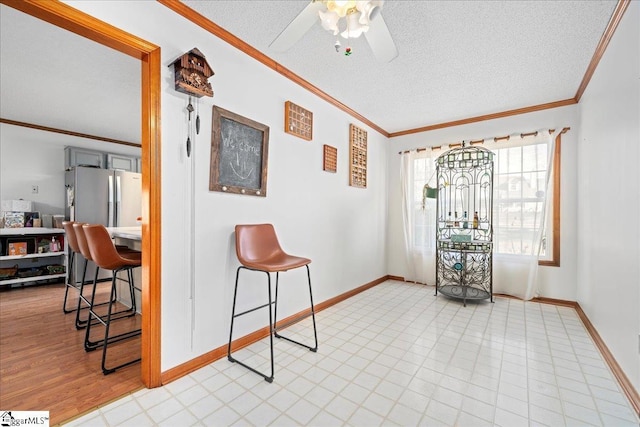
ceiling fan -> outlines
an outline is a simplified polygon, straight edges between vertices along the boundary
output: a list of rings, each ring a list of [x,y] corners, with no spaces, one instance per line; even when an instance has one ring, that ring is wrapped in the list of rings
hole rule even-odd
[[[336,35],[340,34],[344,39],[357,38],[363,34],[377,59],[382,62],[390,62],[398,55],[398,51],[385,22],[380,12],[384,1],[380,0],[355,1],[339,0],[312,0],[289,24],[269,46],[276,51],[283,52],[291,48],[319,19],[324,29]],[[337,39],[334,47],[338,53],[341,47],[341,42]],[[347,46],[344,52],[347,56],[351,54],[351,48]]]

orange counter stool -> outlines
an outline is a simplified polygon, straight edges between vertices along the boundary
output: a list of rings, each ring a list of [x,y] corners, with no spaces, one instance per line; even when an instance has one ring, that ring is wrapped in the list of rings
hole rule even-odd
[[[273,224],[251,224],[249,225],[235,225],[235,231],[236,251],[238,260],[242,265],[238,267],[236,276],[233,303],[228,349],[228,360],[238,364],[261,376],[269,383],[273,382],[274,376],[274,360],[273,337],[280,338],[291,342],[306,348],[313,352],[317,352],[318,346],[317,333],[309,267],[310,259],[289,255],[283,251],[278,241]],[[281,335],[276,328],[277,318],[278,285],[279,273],[305,266],[307,273],[314,337],[315,343],[312,347]],[[271,372],[269,376],[232,357],[232,343],[234,320],[239,317],[265,307],[269,308],[270,352]],[[268,282],[268,303],[236,314],[236,305],[239,275],[241,269],[263,272],[267,274]],[[275,301],[271,301],[271,275],[274,271],[276,275]],[[274,306],[273,319],[271,309],[272,304]]]
[[[104,337],[102,343],[97,345],[102,347],[102,359],[101,366],[104,376],[124,367],[138,362],[142,359],[138,357],[113,367],[107,367],[107,353],[109,344],[129,339],[141,335],[141,327],[114,335],[109,335],[111,324],[113,320],[113,307],[116,297],[117,274],[126,271],[130,290],[133,314],[135,315],[135,299],[134,290],[141,290],[135,287],[132,270],[141,266],[141,257],[118,253],[105,226],[98,224],[86,224],[82,226],[92,258],[97,267],[111,271],[112,275],[110,298],[106,315],[99,315],[94,309],[95,285],[92,292],[90,311],[85,334],[85,349],[92,344],[89,340],[93,319],[105,327]],[[94,346],[88,350],[98,348]]]
[[[97,286],[97,280],[99,272],[99,266],[96,264],[93,282],[86,282],[86,273],[88,262],[93,260],[88,244],[83,227],[86,223],[76,222],[72,224],[80,254],[84,257],[85,261],[79,291],[76,313],[76,320],[75,325],[77,329],[84,329],[87,325],[87,319],[80,319],[80,312],[92,306],[96,307],[109,304],[108,301],[97,304],[92,300],[85,296],[84,289],[87,284],[93,284],[91,295],[95,298],[95,290]],[[123,255],[135,259],[141,259],[141,253],[124,246],[119,246],[115,249]],[[114,314],[118,315],[125,314],[127,317],[134,316],[136,311],[135,302],[132,298],[133,304],[132,308]],[[86,351],[89,343],[85,342],[85,347]],[[91,347],[98,345],[94,343]],[[131,290],[131,295],[133,298],[133,293]]]

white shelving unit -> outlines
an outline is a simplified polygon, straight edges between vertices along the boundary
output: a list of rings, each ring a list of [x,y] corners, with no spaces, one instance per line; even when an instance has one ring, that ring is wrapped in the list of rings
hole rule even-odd
[[[66,271],[66,254],[64,246],[61,251],[51,252],[37,253],[38,247],[38,243],[40,239],[50,239],[54,236],[64,242],[64,229],[55,228],[29,227],[23,228],[4,228],[0,229],[0,268],[8,268],[17,265],[19,269],[36,268],[45,269],[47,265],[64,265]],[[55,279],[61,279],[66,277],[66,273],[57,273],[55,274],[43,274],[35,276],[21,277],[0,278],[0,286],[37,282]],[[27,246],[29,253],[18,255],[8,255],[8,243],[18,241],[22,238],[31,242]]]

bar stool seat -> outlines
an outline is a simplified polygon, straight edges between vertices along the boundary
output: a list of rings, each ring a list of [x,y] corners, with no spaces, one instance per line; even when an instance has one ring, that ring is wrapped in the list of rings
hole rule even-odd
[[[249,225],[235,225],[236,253],[239,261],[242,265],[237,269],[234,294],[227,356],[229,361],[236,363],[263,377],[269,383],[273,382],[274,376],[274,360],[273,337],[280,338],[306,348],[313,352],[317,352],[318,346],[317,333],[309,267],[310,259],[291,255],[283,251],[278,241],[273,224],[253,224]],[[310,300],[310,313],[313,323],[314,345],[310,346],[279,334],[277,327],[277,310],[279,273],[298,268],[306,266]],[[239,317],[265,307],[269,309],[270,350],[271,374],[267,375],[248,365],[232,357],[232,343],[234,320]],[[268,303],[236,314],[236,305],[238,290],[239,273],[243,269],[265,272],[268,278]],[[271,275],[274,271],[276,275],[275,299],[271,301]],[[271,305],[275,306],[272,318]]]
[[[245,258],[243,264],[246,267],[256,270],[271,272],[282,272],[308,265],[311,261],[310,259],[289,255],[285,253],[279,253],[277,254],[273,254],[269,259],[254,260]]]
[[[113,307],[116,292],[117,274],[126,271],[131,292],[132,307],[134,308],[133,314],[135,315],[135,296],[132,291],[137,290],[134,285],[132,269],[141,266],[141,259],[139,255],[131,254],[122,254],[117,251],[106,228],[102,225],[92,225],[86,224],[82,226],[93,262],[100,268],[112,271],[111,296],[109,300],[108,309],[106,316],[101,316],[95,312],[93,303],[95,295],[95,285],[93,289],[85,338],[85,348],[88,343],[93,319],[102,324],[105,328],[104,338],[101,345],[103,351],[101,366],[104,375],[110,374],[116,370],[140,361],[139,357],[116,366],[107,367],[107,352],[109,344],[129,339],[141,335],[141,328],[131,330],[115,335],[109,335],[113,313]]]

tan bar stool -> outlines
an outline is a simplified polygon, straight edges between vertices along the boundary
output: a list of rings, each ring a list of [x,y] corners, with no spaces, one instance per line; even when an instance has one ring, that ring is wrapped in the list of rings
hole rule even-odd
[[[93,319],[105,326],[104,338],[100,345],[103,351],[101,367],[104,375],[109,374],[120,368],[133,364],[141,360],[140,357],[112,367],[106,367],[107,352],[109,344],[132,338],[141,334],[141,328],[131,330],[115,335],[109,336],[111,323],[114,319],[113,306],[116,294],[117,273],[126,272],[128,279],[134,316],[135,314],[135,300],[134,289],[137,290],[134,285],[132,269],[141,266],[141,258],[137,256],[125,256],[117,251],[106,228],[102,225],[94,225],[86,224],[82,227],[93,260],[97,267],[112,271],[111,290],[107,314],[102,316],[94,312],[95,285],[93,289],[85,338],[85,350],[90,343],[89,338]]]
[[[95,290],[97,286],[99,267],[96,263],[93,282],[85,282],[88,262],[93,260],[85,234],[83,227],[84,223],[76,222],[72,224],[79,251],[85,260],[79,292],[76,313],[76,321],[75,325],[77,329],[82,329],[86,327],[88,319],[81,319],[80,314],[81,310],[87,309],[92,306],[96,307],[99,306],[109,304],[109,302],[105,302],[97,304],[95,302]],[[119,246],[115,249],[124,256],[137,260],[141,260],[141,252],[132,250],[125,246]],[[123,310],[113,314],[119,316],[124,314],[127,317],[135,315],[136,308],[135,303],[135,299],[132,299],[132,308],[128,310]],[[84,288],[89,283],[93,284],[91,295],[91,300],[86,297],[84,293]],[[85,348],[87,351],[87,346],[95,348],[100,343],[87,343],[85,340]],[[131,295],[133,298],[133,292],[130,288]]]
[[[313,352],[317,351],[318,345],[314,306],[312,292],[309,268],[310,259],[289,255],[283,251],[278,241],[274,228],[272,224],[257,224],[255,225],[236,225],[235,229],[236,251],[238,259],[242,265],[237,270],[234,293],[228,349],[228,360],[239,364],[264,378],[269,383],[273,382],[274,376],[274,360],[273,337],[284,339],[308,349]],[[315,343],[313,347],[283,336],[278,333],[276,328],[277,318],[278,285],[279,273],[305,266],[307,274]],[[237,360],[231,356],[231,350],[234,322],[235,318],[265,307],[269,309],[270,346],[271,362],[271,372],[270,377],[244,363]],[[265,272],[268,278],[268,303],[239,313],[235,315],[239,273],[241,269]],[[276,272],[276,278],[275,301],[271,300],[271,272]],[[272,319],[271,307],[273,303],[274,311]]]

